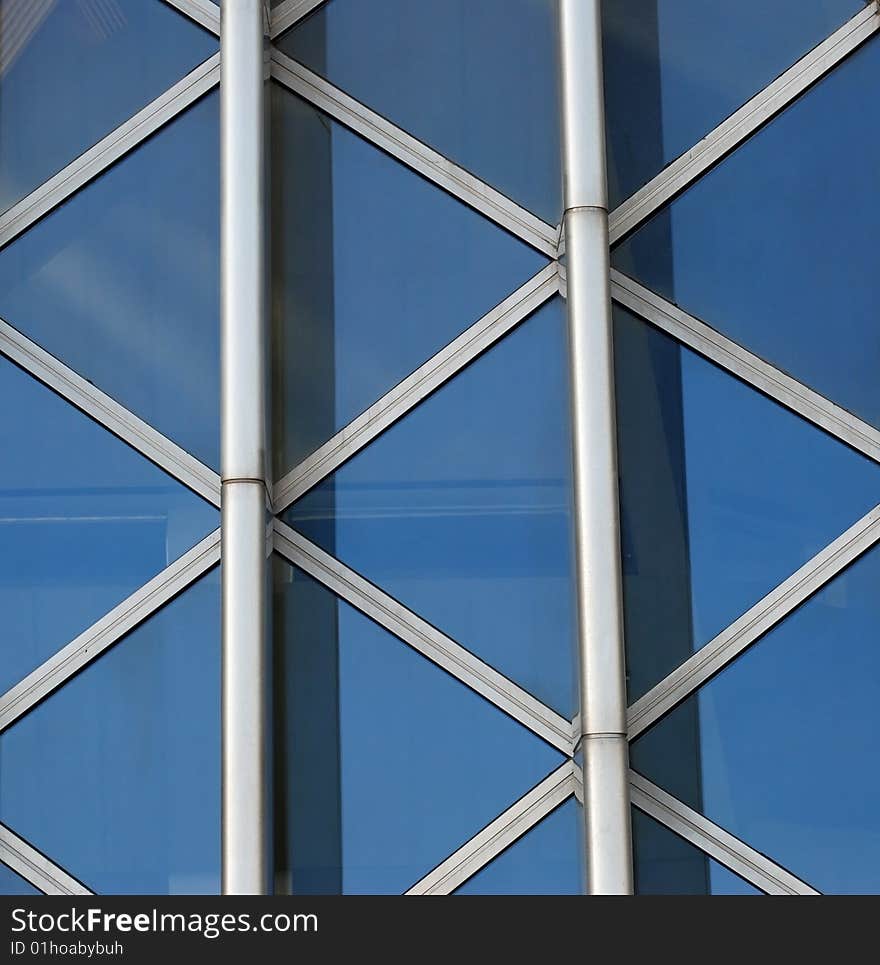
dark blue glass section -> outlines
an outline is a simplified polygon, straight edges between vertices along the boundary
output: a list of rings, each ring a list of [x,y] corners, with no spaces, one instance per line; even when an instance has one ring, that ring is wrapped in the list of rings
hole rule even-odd
[[[864,96],[880,75],[880,42],[870,41],[615,250],[613,264],[725,334],[865,420],[880,427],[880,328],[876,323],[880,278],[871,251],[880,219],[873,174],[880,165],[880,127],[865,123]]]
[[[720,632],[880,501],[880,467],[616,305],[615,344],[625,603],[631,700],[640,696],[688,656]]]
[[[0,211],[10,207],[130,117],[217,50],[217,40],[167,4],[156,0],[131,0],[97,3],[80,0],[0,0],[0,71],[3,81],[0,91]]]
[[[6,865],[0,862],[0,895],[7,896],[28,896],[41,895],[40,891],[32,886],[23,878]]]
[[[206,96],[0,252],[0,316],[150,424],[215,469],[219,467],[219,199],[218,94]]]
[[[561,206],[556,13],[554,0],[391,0],[330,0],[277,42],[283,51],[551,223],[559,221]]]
[[[635,893],[641,895],[688,895],[761,896],[762,892],[654,819],[634,808],[632,812],[632,820],[635,884]]]
[[[273,84],[273,304],[275,313],[277,472],[283,474],[547,264],[545,257],[279,86]]]
[[[722,672],[632,744],[633,767],[821,891],[831,893],[877,893],[880,888],[880,777],[873,765],[880,698],[880,648],[876,647],[880,607],[880,550],[874,549],[849,567]]]
[[[506,715],[301,572],[276,559],[276,745],[280,745],[276,777],[276,890],[298,893],[402,893],[563,762],[560,754]]]
[[[218,893],[220,882],[220,571],[214,569],[0,735],[0,819],[99,894]]]
[[[575,711],[573,661],[572,566],[570,542],[570,465],[565,322],[559,300],[552,301],[295,504],[285,515],[286,521],[565,716]]]
[[[218,511],[8,360],[0,358],[0,603],[4,629],[0,663],[0,694],[8,689],[219,525]]]
[[[581,808],[572,797],[460,887],[454,894],[462,895],[584,895],[584,881],[582,864],[583,844]]]
[[[713,4],[698,0],[603,0],[604,57],[609,190],[613,206],[621,202],[677,157],[694,146],[707,133],[863,7],[863,0],[775,0],[771,8],[764,0],[746,0],[735,5]]]

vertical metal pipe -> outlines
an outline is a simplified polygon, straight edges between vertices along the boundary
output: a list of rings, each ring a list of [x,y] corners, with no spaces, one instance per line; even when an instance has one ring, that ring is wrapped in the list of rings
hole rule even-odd
[[[604,101],[600,0],[560,0],[560,25],[565,233],[572,409],[574,505],[586,858],[589,894],[632,894],[633,882],[626,725],[626,701],[614,389],[608,239],[608,216],[605,161]]]
[[[265,288],[264,213],[264,12],[262,0],[224,0],[221,19],[221,420],[222,451],[222,873],[224,894],[265,894],[268,889],[268,845],[267,718],[266,561]]]

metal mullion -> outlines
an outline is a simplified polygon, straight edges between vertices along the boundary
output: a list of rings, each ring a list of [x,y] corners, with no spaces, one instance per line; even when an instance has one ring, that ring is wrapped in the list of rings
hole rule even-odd
[[[149,459],[177,480],[217,507],[220,507],[220,480],[219,475],[75,372],[0,318],[0,353],[8,358]]]
[[[220,560],[220,529],[212,533],[127,598],[11,688],[0,697],[0,731],[5,730],[36,705],[194,582]]]
[[[696,180],[720,159],[739,145],[876,32],[880,26],[877,3],[872,0],[867,6],[755,96],[610,213],[609,224],[610,243],[615,244],[645,221],[674,196]]]
[[[327,0],[285,0],[271,11],[269,38],[274,39],[305,18],[314,10]]]
[[[792,411],[875,461],[880,462],[880,431],[715,330],[709,325],[693,316],[619,271],[611,269],[613,299],[688,347],[759,390]]]
[[[405,895],[449,895],[503,852],[570,797],[574,792],[574,763],[570,759],[558,768],[407,891]]]
[[[164,0],[164,2],[173,7],[218,37],[220,30],[220,19],[221,13],[219,5],[211,0]]]
[[[216,53],[137,113],[0,216],[0,249],[90,181],[99,175],[152,134],[200,98],[218,83],[220,55]]]
[[[556,263],[551,263],[392,389],[289,472],[274,487],[275,513],[281,513],[297,499],[340,466],[505,335],[557,292]]]
[[[727,665],[778,623],[880,540],[880,505],[878,505],[708,643],[681,664],[670,674],[630,706],[628,713],[629,737],[633,740]]]
[[[572,725],[569,721],[526,691],[341,562],[312,543],[283,522],[275,519],[275,549],[289,561],[404,642],[566,755],[573,753]]]
[[[669,794],[636,772],[630,771],[632,804],[756,887],[770,895],[816,895],[820,893],[790,872]]]
[[[0,859],[19,875],[46,895],[63,896],[79,895],[84,896],[94,894],[88,888],[14,832],[7,826],[0,824]]]
[[[546,255],[556,257],[557,227],[549,225],[495,189],[367,107],[309,69],[288,57],[276,48],[272,48],[271,76],[286,87],[435,184]]]

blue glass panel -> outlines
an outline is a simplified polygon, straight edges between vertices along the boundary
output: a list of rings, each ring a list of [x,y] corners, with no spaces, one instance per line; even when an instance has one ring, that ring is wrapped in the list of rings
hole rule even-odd
[[[273,259],[273,296],[277,351],[276,376],[277,471],[283,474],[543,267],[547,261],[531,248],[279,86],[273,84]]]
[[[218,94],[208,95],[0,252],[0,316],[150,424],[215,469],[219,464],[219,201]]]
[[[563,762],[560,754],[482,698],[286,562],[276,558],[276,625],[278,629],[275,714],[280,773],[276,773],[276,889],[298,893],[402,893]]]
[[[285,516],[289,523],[485,660],[565,715],[574,713],[572,574],[570,539],[570,474],[565,323],[559,300],[551,302],[294,505]]]
[[[635,699],[732,622],[880,501],[880,468],[876,464],[615,305],[615,342],[626,622],[631,699]]]
[[[330,0],[277,42],[282,50],[551,223],[558,222],[561,211],[555,2],[549,0],[390,0]]]
[[[153,0],[111,0],[102,4],[77,0],[0,0],[0,71],[3,81],[0,91],[0,210],[6,210],[114,129],[217,50],[217,40],[167,4]]]
[[[875,323],[880,283],[871,251],[880,220],[873,174],[880,165],[880,127],[865,123],[865,94],[880,75],[880,42],[870,41],[615,250],[614,265],[868,422],[880,426],[880,327]]]
[[[584,893],[582,862],[580,858],[583,853],[582,818],[580,807],[572,797],[460,887],[454,894],[461,895],[580,895]]]
[[[32,896],[41,894],[41,892],[20,876],[5,864],[0,863],[0,895],[7,896]]]
[[[771,8],[764,0],[745,0],[731,6],[694,0],[603,0],[604,55],[609,188],[612,204],[618,204],[685,151],[864,6],[862,0],[775,0]]]
[[[720,895],[761,896],[762,892],[646,814],[634,808],[632,822],[635,880],[635,893],[641,895]]]
[[[215,569],[146,621],[0,736],[0,820],[100,894],[218,893],[219,887],[220,839],[220,615],[219,570]]]
[[[0,358],[0,610],[3,614],[3,637],[0,646],[0,694],[8,689],[219,525],[218,511],[8,360]]]
[[[825,893],[877,893],[880,889],[880,777],[873,765],[880,698],[880,648],[876,647],[880,607],[880,550],[874,549],[848,568],[699,691],[633,743],[632,764],[647,777]]]

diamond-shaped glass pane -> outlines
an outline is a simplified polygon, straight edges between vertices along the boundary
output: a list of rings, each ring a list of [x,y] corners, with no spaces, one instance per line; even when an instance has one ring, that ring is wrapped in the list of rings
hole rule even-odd
[[[145,106],[218,49],[216,38],[160,0],[0,0],[0,212],[17,202]]]
[[[207,95],[0,252],[0,316],[109,395],[211,467],[219,467],[219,185],[218,94]]]
[[[574,713],[572,570],[570,539],[570,472],[565,325],[559,300],[549,303],[295,504],[284,517],[294,527],[532,693],[567,716]]]
[[[0,666],[0,694],[8,689],[204,537],[220,523],[217,510],[46,387],[4,358],[0,358],[0,610],[4,614]]]
[[[280,49],[549,222],[556,223],[561,214],[559,133],[556,54],[556,3],[552,0],[365,0],[330,0],[277,41]]]
[[[546,259],[508,233],[278,85],[273,85],[273,295],[276,352],[275,375],[276,466],[282,475],[507,296],[546,264]]]
[[[216,568],[147,620],[0,735],[0,820],[99,894],[218,893],[220,882],[220,630],[219,572]]]
[[[880,502],[880,467],[620,307],[615,306],[615,345],[624,584],[630,698],[639,697]]]
[[[495,707],[298,570],[276,557],[276,659],[275,666],[276,776],[276,891],[297,893],[403,893],[563,762],[560,754]]]
[[[880,126],[866,122],[866,91],[872,90],[880,73],[880,42],[871,40],[765,127],[614,250],[612,260],[617,267],[864,420],[880,427],[880,327],[877,322],[880,282],[873,251],[880,221],[875,175],[880,163]]]
[[[876,647],[880,610],[880,550],[874,549],[845,570],[703,687],[632,744],[632,766],[653,781],[821,891],[832,893],[877,893],[880,886],[880,778],[873,765],[880,698],[880,648]]]

